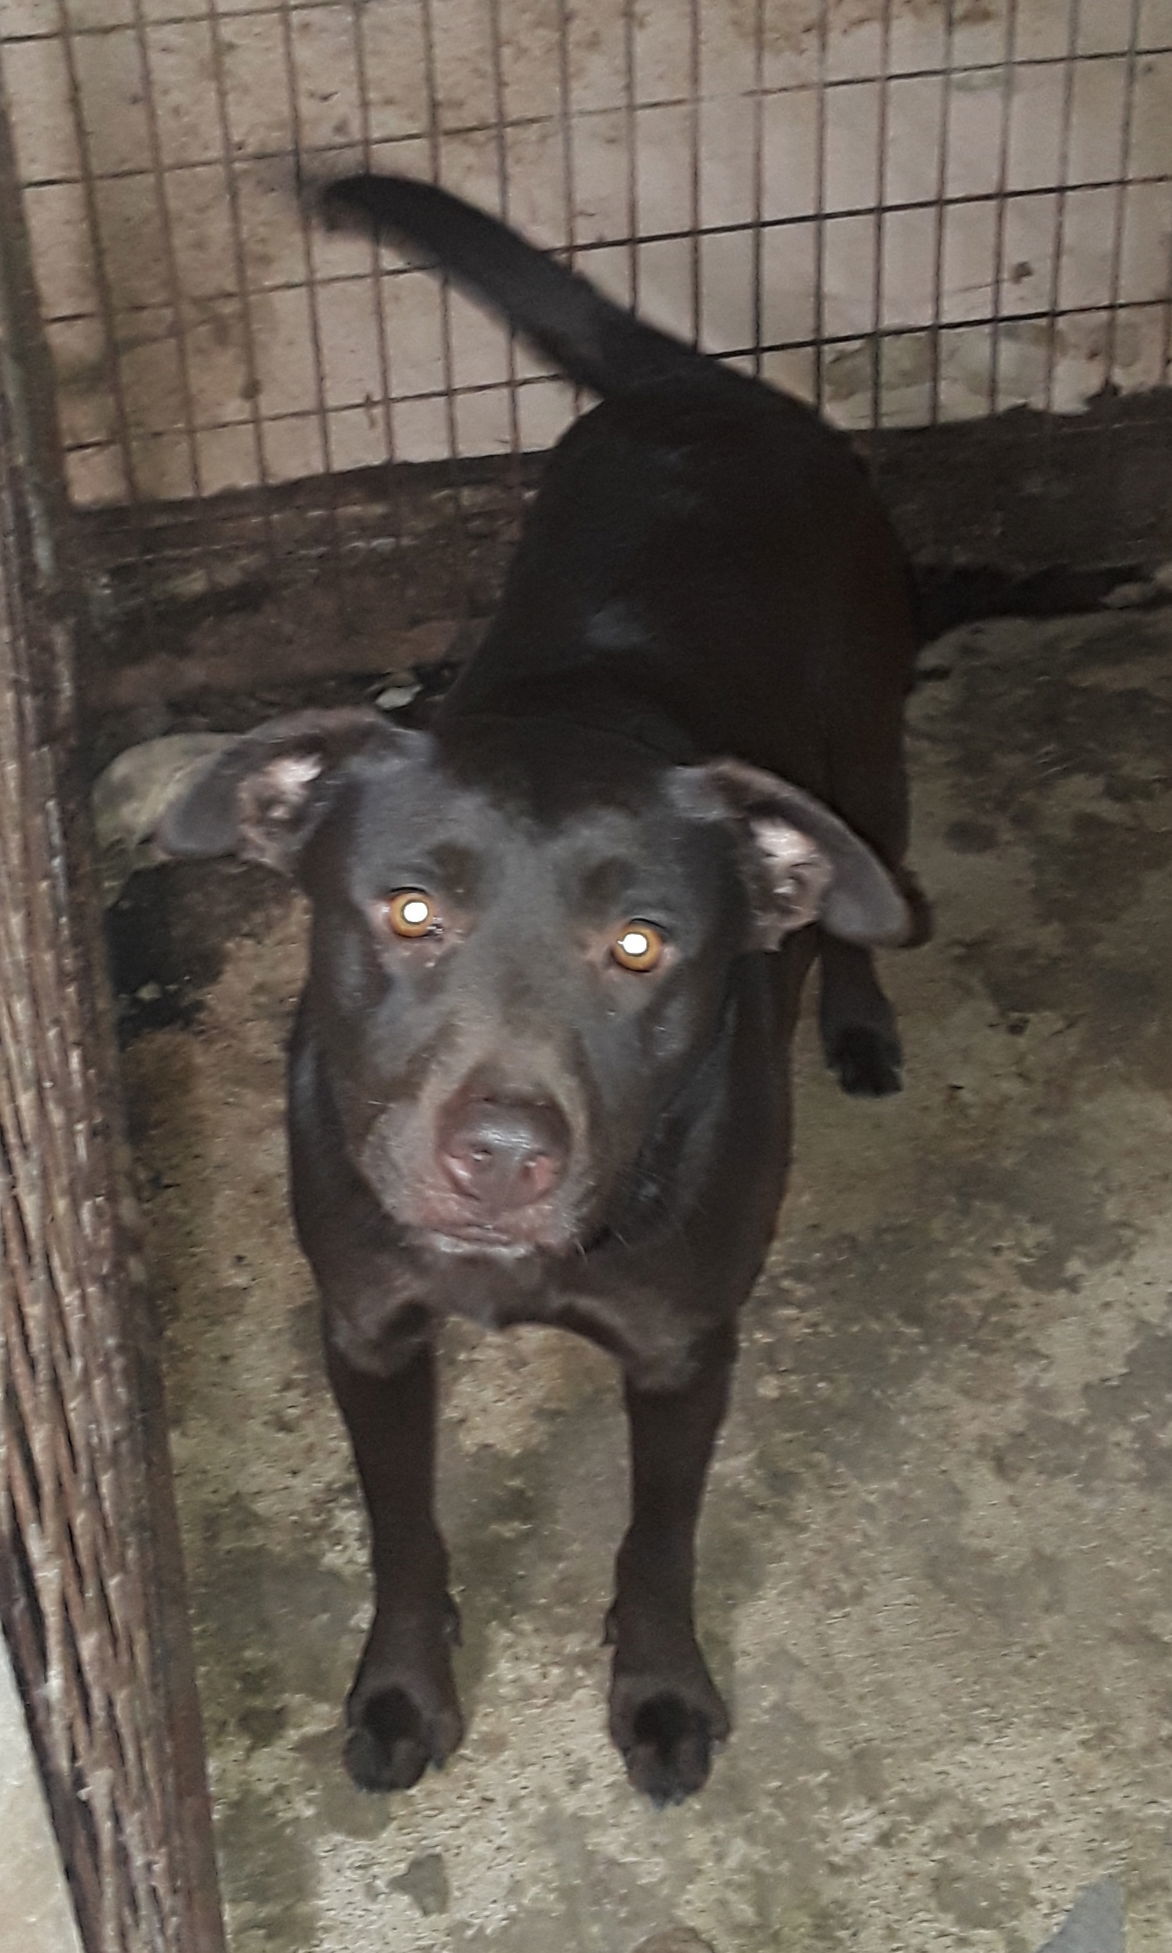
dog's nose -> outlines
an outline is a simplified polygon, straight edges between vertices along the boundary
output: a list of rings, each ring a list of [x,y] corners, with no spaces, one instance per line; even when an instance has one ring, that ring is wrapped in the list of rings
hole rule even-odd
[[[565,1118],[555,1106],[538,1101],[507,1101],[483,1098],[463,1102],[442,1125],[437,1154],[445,1174],[459,1193],[499,1212],[529,1205],[549,1194],[561,1181],[566,1167],[569,1134]]]

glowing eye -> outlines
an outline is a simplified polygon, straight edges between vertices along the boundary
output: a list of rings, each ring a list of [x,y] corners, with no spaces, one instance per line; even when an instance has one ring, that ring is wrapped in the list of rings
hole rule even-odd
[[[613,942],[611,948],[612,959],[621,967],[630,971],[646,973],[657,967],[663,956],[666,945],[662,934],[650,924],[642,922],[630,922]]]
[[[393,933],[404,939],[417,939],[436,932],[438,928],[437,914],[430,898],[419,890],[403,890],[387,898],[383,906],[385,919]]]

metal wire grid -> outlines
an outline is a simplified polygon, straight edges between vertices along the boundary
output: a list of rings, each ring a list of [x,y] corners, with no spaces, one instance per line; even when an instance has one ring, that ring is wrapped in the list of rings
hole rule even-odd
[[[134,1262],[134,1231],[119,1143],[111,1041],[97,998],[103,981],[84,832],[78,832],[73,648],[58,550],[62,505],[36,475],[51,445],[28,311],[14,282],[14,238],[9,228],[0,253],[0,1623],[11,1646],[87,1953],[222,1953],[194,1685],[177,1582],[177,1547],[155,1374]],[[12,188],[0,129],[0,190]]]
[[[225,485],[272,482],[387,459],[442,458],[544,445],[572,407],[539,366],[493,342],[448,294],[425,299],[417,278],[299,231],[289,196],[291,152],[326,166],[369,160],[440,176],[514,212],[636,303],[653,279],[675,326],[760,370],[784,372],[856,425],[949,416],[949,353],[963,337],[984,386],[971,385],[964,411],[993,411],[1024,395],[1054,406],[1062,329],[1082,322],[1085,380],[1136,382],[1121,357],[1128,329],[1144,333],[1143,381],[1168,379],[1168,264],[1153,261],[1168,220],[1172,156],[1151,125],[1172,108],[1172,7],[1167,0],[1057,0],[1043,9],[1002,0],[995,20],[957,0],[942,0],[933,62],[892,0],[877,0],[865,28],[843,37],[830,0],[812,0],[793,45],[777,47],[778,0],[748,0],[749,28],[734,50],[714,32],[730,9],[683,0],[637,15],[633,0],[600,0],[586,23],[562,0],[218,0],[6,0],[4,55],[51,334],[62,370],[71,477],[79,500],[204,496]],[[768,154],[787,154],[782,123],[813,120],[805,190],[779,183]],[[906,192],[909,90],[936,130]],[[1001,106],[983,159],[964,154],[964,125],[990,100]],[[1053,124],[1051,168],[1025,167],[1018,151],[1038,118]],[[678,135],[678,169],[647,179],[654,123]],[[962,239],[984,260],[981,292],[957,292],[953,268]],[[99,366],[110,420],[96,430],[97,391],[76,386],[83,348]],[[428,333],[436,376],[424,383],[397,338]],[[925,260],[919,303],[895,295],[901,257]],[[1051,228],[1035,265],[1015,253],[1024,219]],[[1076,227],[1098,262],[1097,276],[1071,283]],[[720,144],[739,143],[737,123],[752,132],[746,155],[721,175]],[[783,301],[787,264],[808,300],[804,319]],[[72,130],[44,115],[43,90],[68,102]],[[220,257],[201,261],[198,231],[215,223]],[[178,95],[198,85],[198,142]],[[387,63],[412,74],[388,106]],[[1026,346],[1029,375],[1006,372],[1006,352]],[[229,362],[208,342],[217,330],[233,335]],[[588,27],[608,51],[584,66]],[[284,233],[275,264],[263,263],[274,228]],[[600,138],[611,153],[609,183],[596,162]]]

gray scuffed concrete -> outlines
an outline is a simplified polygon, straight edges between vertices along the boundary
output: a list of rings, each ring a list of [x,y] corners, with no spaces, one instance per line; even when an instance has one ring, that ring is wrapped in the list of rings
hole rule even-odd
[[[909,1047],[908,1089],[896,1103],[848,1103],[822,1074],[808,1026],[798,1050],[798,1165],[777,1249],[748,1313],[736,1399],[715,1469],[703,1533],[701,1626],[737,1726],[704,1797],[662,1814],[634,1801],[604,1737],[605,1656],[598,1637],[624,1505],[621,1417],[607,1361],[554,1333],[450,1338],[442,1495],[467,1634],[460,1665],[470,1735],[449,1769],[397,1802],[360,1796],[339,1771],[339,1707],[368,1613],[363,1528],[343,1439],[323,1384],[310,1287],[284,1219],[280,1041],[298,976],[302,919],[294,905],[256,940],[239,940],[196,1028],[144,1037],[128,1058],[159,1266],[167,1280],[176,1447],[235,1953],[629,1953],[643,1941],[737,1953],[1039,1953],[1090,1887],[1114,1879],[1127,1907],[1128,1953],[1167,1953],[1172,1925],[1172,1526],[1172,1008],[1172,617],[1118,614],[1091,620],[983,625],[933,647],[914,709],[918,864],[939,905],[937,941],[886,965]]]
[[[1082,1895],[1055,1936],[1047,1941],[1040,1953],[1125,1953],[1125,1924],[1122,1894],[1117,1882],[1112,1879],[1100,1882]]]
[[[61,1862],[31,1745],[6,1641],[0,1635],[0,1953],[81,1953],[81,1944]]]

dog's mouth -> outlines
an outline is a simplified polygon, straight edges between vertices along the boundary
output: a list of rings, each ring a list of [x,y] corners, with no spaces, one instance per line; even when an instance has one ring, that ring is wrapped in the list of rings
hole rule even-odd
[[[411,1230],[412,1238],[417,1245],[432,1253],[448,1256],[465,1256],[486,1255],[497,1260],[517,1260],[537,1254],[541,1244],[532,1239],[519,1237],[498,1226],[487,1223],[470,1223],[442,1229],[416,1228]]]

